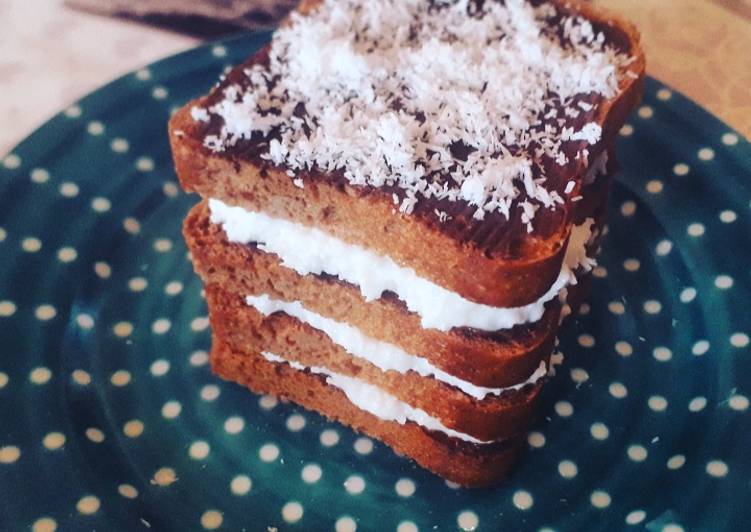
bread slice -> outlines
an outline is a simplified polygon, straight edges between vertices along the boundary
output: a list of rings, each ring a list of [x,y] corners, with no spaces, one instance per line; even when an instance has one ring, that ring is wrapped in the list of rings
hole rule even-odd
[[[232,349],[218,338],[214,336],[210,358],[212,370],[221,377],[247,387],[256,393],[268,393],[275,394],[382,441],[397,453],[408,457],[423,467],[449,480],[465,486],[477,487],[497,483],[513,465],[524,447],[525,438],[520,436],[490,444],[476,444],[447,436],[440,432],[428,430],[411,421],[403,423],[384,420],[354,405],[341,390],[326,383],[325,377],[292,368],[288,363],[271,362],[256,352],[239,352]]]
[[[315,167],[294,170],[283,164],[274,164],[260,156],[269,149],[269,139],[244,139],[223,151],[212,151],[204,142],[222,125],[214,119],[199,120],[193,119],[222,100],[227,87],[247,85],[246,69],[269,62],[269,48],[263,50],[235,69],[207,96],[191,102],[176,113],[170,122],[170,137],[176,169],[183,187],[206,198],[218,198],[227,203],[318,228],[346,242],[363,246],[414,270],[420,276],[469,300],[497,307],[515,307],[533,302],[548,290],[559,272],[575,209],[574,200],[579,196],[588,165],[611,144],[626,115],[638,100],[644,71],[644,59],[637,34],[632,26],[582,1],[550,1],[560,14],[573,14],[585,18],[611,44],[630,56],[630,62],[618,65],[618,93],[609,99],[591,97],[577,123],[590,122],[602,128],[601,138],[593,144],[573,142],[569,151],[579,153],[586,149],[589,157],[576,157],[570,152],[569,163],[559,167],[547,161],[541,164],[547,178],[546,187],[560,194],[563,204],[554,209],[540,209],[531,224],[533,231],[528,232],[515,203],[508,219],[497,212],[490,212],[481,220],[475,218],[477,207],[462,201],[429,199],[418,201],[411,213],[401,212],[394,203],[395,188],[352,184],[338,171],[327,171]],[[318,2],[306,2],[301,11],[308,13],[318,8]]]

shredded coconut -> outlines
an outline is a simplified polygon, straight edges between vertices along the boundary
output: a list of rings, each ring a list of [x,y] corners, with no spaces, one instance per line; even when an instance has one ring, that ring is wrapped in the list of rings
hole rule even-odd
[[[422,197],[463,201],[476,208],[473,218],[482,220],[487,212],[499,212],[508,219],[517,207],[530,232],[536,211],[565,203],[558,192],[546,187],[545,165],[569,163],[565,150],[581,156],[602,137],[599,124],[581,121],[581,113],[594,109],[581,98],[611,98],[618,92],[617,70],[630,62],[582,17],[561,15],[549,2],[536,6],[522,0],[476,2],[468,0],[325,0],[310,15],[291,14],[291,23],[275,32],[266,60],[244,69],[245,80],[224,87],[222,99],[206,109],[192,109],[194,120],[207,121],[210,114],[221,118],[221,130],[204,138],[207,148],[220,152],[243,140],[265,138],[268,148],[260,157],[296,172],[315,169],[341,173],[352,186],[391,187],[399,212],[410,214]]]

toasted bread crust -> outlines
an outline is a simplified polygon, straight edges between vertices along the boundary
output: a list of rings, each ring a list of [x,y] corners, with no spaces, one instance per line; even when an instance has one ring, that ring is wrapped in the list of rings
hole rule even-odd
[[[403,374],[392,370],[385,372],[366,360],[352,355],[336,344],[324,333],[282,312],[266,316],[244,303],[244,296],[230,293],[216,285],[209,284],[206,288],[212,331],[234,351],[243,352],[269,351],[288,360],[293,360],[307,366],[325,367],[337,373],[359,379],[378,387],[410,405],[421,409],[440,420],[446,426],[484,441],[503,439],[523,432],[534,417],[537,401],[544,379],[529,385],[518,391],[511,390],[500,395],[490,395],[482,400],[475,399],[456,388],[429,377],[423,377],[412,371]]]
[[[323,377],[293,369],[289,365],[270,362],[253,352],[235,352],[218,338],[214,336],[211,354],[211,369],[221,377],[247,387],[257,393],[271,393],[287,399],[384,442],[395,451],[410,458],[423,467],[449,480],[468,487],[485,486],[499,482],[512,466],[523,449],[525,440],[523,436],[488,445],[477,445],[426,430],[410,421],[402,425],[395,422],[385,421],[360,409],[350,402],[342,391],[327,384]]]
[[[311,275],[301,276],[294,271],[281,265],[275,256],[247,246],[230,244],[221,228],[209,222],[207,203],[203,202],[191,210],[184,223],[184,235],[191,253],[195,270],[207,284],[219,285],[232,292],[253,295],[267,294],[271,297],[288,301],[300,301],[306,308],[329,318],[351,324],[370,337],[397,345],[408,352],[425,358],[448,373],[481,386],[500,387],[514,385],[527,379],[550,353],[557,328],[560,305],[557,300],[551,301],[542,319],[536,323],[493,333],[485,333],[468,329],[456,329],[446,332],[422,328],[418,315],[409,312],[397,298],[383,298],[366,302],[357,287],[331,279]]]
[[[203,146],[198,124],[191,118],[190,109],[206,102],[206,97],[191,102],[176,113],[170,122],[170,139],[177,172],[184,190],[200,193],[204,198],[215,197],[229,203],[319,228],[345,241],[360,245],[392,258],[399,264],[413,268],[418,274],[468,299],[493,306],[511,307],[524,305],[536,300],[547,291],[559,272],[574,210],[571,205],[566,205],[563,223],[546,238],[525,237],[511,256],[495,255],[482,243],[492,239],[495,229],[490,223],[470,226],[462,237],[444,230],[439,223],[425,216],[408,215],[397,212],[388,194],[374,192],[371,187],[356,187],[327,178],[325,174],[306,176],[304,190],[295,186],[282,168],[261,165],[234,155],[213,153]],[[603,127],[603,139],[592,149],[591,158],[610,145],[630,110],[639,99],[644,69],[644,57],[639,44],[638,35],[632,26],[584,2],[559,0],[558,5],[564,10],[579,13],[604,28],[628,49],[635,59],[629,68],[635,77],[621,71],[620,81],[621,91],[617,97],[603,102],[597,107],[597,122]],[[580,188],[584,168],[571,177]],[[313,8],[317,2],[305,2],[300,8],[304,11]]]

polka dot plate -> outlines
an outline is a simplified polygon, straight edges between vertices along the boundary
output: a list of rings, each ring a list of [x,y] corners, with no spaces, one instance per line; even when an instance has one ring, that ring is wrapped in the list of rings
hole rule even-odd
[[[212,376],[206,361],[210,338],[200,281],[193,274],[180,233],[181,220],[196,199],[179,191],[171,165],[165,126],[171,111],[209,88],[228,64],[236,63],[267,41],[269,34],[253,34],[192,50],[125,76],[61,112],[1,160],[0,185],[0,530],[265,530],[408,531],[447,530],[734,530],[751,529],[751,363],[749,293],[751,280],[751,145],[690,101],[654,80],[648,80],[644,102],[621,131],[618,148],[622,168],[612,194],[610,231],[593,282],[591,299],[560,338],[566,360],[544,393],[543,415],[529,436],[526,456],[502,487],[478,490],[458,489],[397,456],[385,446],[270,396],[259,397]]]

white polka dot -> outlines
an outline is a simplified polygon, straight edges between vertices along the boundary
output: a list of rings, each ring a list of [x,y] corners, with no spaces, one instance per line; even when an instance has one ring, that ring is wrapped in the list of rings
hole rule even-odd
[[[331,447],[337,444],[339,440],[339,435],[335,430],[331,429],[327,429],[322,431],[319,439],[321,444],[327,447]]]
[[[627,397],[628,393],[626,386],[619,382],[612,382],[609,387],[609,392],[614,398],[621,399]]]
[[[719,215],[719,219],[724,223],[731,223],[737,220],[737,215],[734,211],[730,210],[723,210]]]
[[[129,280],[128,286],[131,291],[138,292],[142,291],[148,286],[148,282],[145,278],[141,277],[136,277]]]
[[[153,362],[150,367],[150,371],[153,376],[158,377],[164,376],[168,372],[170,368],[170,363],[164,359],[160,359]]]
[[[655,300],[649,300],[644,302],[643,307],[644,311],[649,314],[654,315],[660,313],[662,309],[662,305],[659,301]]]
[[[684,176],[688,174],[690,170],[690,168],[687,164],[683,163],[677,163],[673,168],[673,173],[678,176]]]
[[[619,301],[613,301],[608,304],[608,308],[610,312],[616,315],[621,315],[625,313],[625,307],[623,303]]]
[[[7,237],[7,232],[4,228],[0,227],[0,242],[3,242]]]
[[[153,246],[156,251],[162,253],[169,252],[172,248],[173,244],[171,240],[166,238],[160,238],[155,240]]]
[[[661,396],[655,395],[648,398],[647,402],[650,409],[656,412],[661,412],[667,409],[668,403],[667,399]]]
[[[246,495],[250,491],[252,487],[252,480],[248,476],[244,475],[238,475],[233,478],[230,484],[230,489],[233,495],[240,496]]]
[[[171,321],[166,318],[159,318],[152,323],[152,332],[159,335],[164,334],[170,330],[171,326]]]
[[[135,499],[138,495],[138,490],[133,486],[129,484],[122,484],[118,486],[118,493],[123,497],[129,499]]]
[[[9,317],[16,313],[17,307],[12,301],[4,300],[0,302],[0,317]]]
[[[445,485],[451,489],[456,490],[460,488],[461,486],[460,484],[447,480],[445,480]]]
[[[243,418],[236,416],[231,416],[225,421],[224,426],[224,430],[229,434],[235,435],[240,433],[244,429],[245,425]]]
[[[30,173],[30,179],[34,182],[40,184],[46,183],[50,178],[50,174],[46,169],[40,168],[34,168]]]
[[[472,531],[476,530],[479,524],[479,519],[476,513],[469,510],[465,510],[460,513],[457,518],[457,523],[461,531]]]
[[[733,133],[726,133],[722,135],[721,139],[723,144],[729,146],[733,146],[737,144],[739,140],[739,136]]]
[[[703,396],[699,396],[694,398],[689,402],[688,407],[689,411],[694,412],[698,412],[702,410],[706,407],[707,403],[707,399]]]
[[[64,182],[59,186],[59,191],[62,196],[68,198],[72,198],[78,195],[79,191],[79,187],[75,183],[69,182]]]
[[[729,473],[729,469],[726,463],[720,460],[711,460],[706,465],[706,472],[711,476],[716,478],[720,478],[724,477]]]
[[[85,430],[85,434],[87,438],[91,441],[95,443],[101,443],[105,440],[105,436],[103,432],[97,428],[91,427]]]
[[[96,513],[100,507],[100,500],[96,496],[88,495],[81,498],[78,502],[76,506],[77,511],[84,515],[88,515]]]
[[[640,261],[636,259],[630,258],[631,259],[626,259],[623,263],[623,267],[626,271],[630,272],[634,272],[639,270],[640,266]]]
[[[16,462],[20,458],[21,452],[19,448],[15,446],[9,445],[7,446],[0,447],[0,464],[10,464]]]
[[[335,532],[355,532],[357,529],[357,525],[354,519],[348,516],[343,516],[338,519],[335,523]]]
[[[571,403],[567,401],[560,401],[555,404],[554,408],[557,414],[562,417],[570,417],[573,413],[574,409]]]
[[[198,350],[191,353],[190,358],[189,356],[189,361],[192,366],[196,367],[204,365],[208,362],[209,358],[208,353],[202,350]]]
[[[164,183],[162,189],[165,196],[170,197],[176,197],[179,193],[179,188],[175,183],[170,181]]]
[[[750,341],[748,335],[744,333],[740,332],[735,332],[737,333],[732,334],[729,339],[730,343],[733,347],[742,348],[748,346]]]
[[[633,349],[630,343],[624,341],[620,341],[615,344],[615,350],[620,356],[627,357],[633,355]]]
[[[167,295],[173,296],[177,295],[181,293],[183,289],[183,284],[179,281],[172,281],[166,285],[164,290]]]
[[[635,202],[631,201],[625,201],[621,206],[621,214],[626,217],[632,216],[636,211],[637,206]]]
[[[632,135],[634,131],[634,130],[633,126],[629,124],[624,124],[621,128],[619,132],[621,136],[628,137]]]
[[[699,223],[692,223],[687,227],[687,231],[688,235],[694,237],[698,237],[702,236],[705,232],[705,228],[703,224]]]
[[[642,510],[635,510],[626,515],[625,522],[629,525],[635,525],[639,524],[644,521],[646,517],[646,513]]]
[[[174,400],[170,400],[164,404],[161,410],[161,414],[164,418],[169,419],[173,419],[179,416],[182,408],[180,403]]]
[[[37,385],[41,385],[46,384],[50,380],[52,376],[52,372],[48,368],[44,367],[37,367],[30,372],[29,378],[32,383]]]
[[[578,468],[575,463],[569,460],[564,460],[558,463],[558,471],[561,477],[568,479],[574,478],[578,473]]]
[[[147,68],[142,68],[135,72],[135,76],[138,80],[142,81],[146,81],[150,79],[151,79],[151,73],[149,69]]]
[[[709,341],[705,340],[696,341],[692,347],[692,354],[696,356],[701,356],[707,353],[710,347]]]
[[[113,385],[118,387],[122,387],[128,385],[131,380],[131,375],[129,371],[125,370],[118,370],[112,374],[110,380]]]
[[[746,411],[749,407],[749,401],[748,397],[739,394],[735,394],[728,399],[728,404],[731,409],[738,411]]]
[[[9,378],[7,374],[3,372],[0,372],[0,389],[4,388],[8,383],[9,382]]]
[[[301,477],[304,482],[310,484],[318,482],[322,476],[322,470],[320,466],[316,464],[309,464],[304,466],[301,472]]]
[[[77,369],[72,372],[71,376],[73,381],[78,385],[85,386],[91,383],[91,377],[89,373],[81,369]]]
[[[657,361],[664,362],[670,361],[672,358],[672,352],[668,347],[661,346],[654,348],[652,355]]]
[[[203,386],[200,392],[200,396],[202,400],[207,401],[214,401],[219,397],[220,393],[220,389],[217,385],[211,384]]]
[[[259,451],[259,456],[262,461],[267,462],[271,462],[277,459],[280,453],[279,449],[276,445],[271,443],[267,443],[262,446]]]
[[[640,445],[630,445],[627,450],[627,454],[630,459],[635,462],[640,462],[644,461],[647,457],[648,453],[646,448]]]
[[[570,372],[570,376],[573,381],[578,384],[581,384],[589,380],[589,375],[587,371],[582,368],[573,368]]]
[[[151,485],[156,485],[162,487],[168,486],[177,481],[177,477],[175,472],[172,468],[164,467],[156,471],[151,481]]]
[[[48,450],[57,450],[63,447],[65,443],[66,439],[65,435],[60,432],[49,432],[44,438],[42,442],[43,446]]]
[[[661,532],[685,532],[683,527],[675,523],[667,523],[669,524],[665,524],[661,529]]]
[[[95,197],[91,202],[91,208],[95,211],[101,213],[109,211],[111,207],[111,203],[109,199],[102,197]]]
[[[136,169],[141,172],[148,172],[154,170],[155,165],[153,159],[146,157],[140,157],[136,160],[135,165]]]
[[[16,154],[9,154],[2,160],[3,166],[7,169],[16,169],[20,167],[22,162],[21,158]]]
[[[588,334],[583,334],[578,337],[578,341],[579,345],[586,348],[590,348],[594,346],[595,345],[595,341],[594,337]]]
[[[655,249],[656,253],[660,256],[665,256],[671,252],[673,245],[670,240],[661,240],[657,245]]]
[[[706,147],[698,150],[697,155],[700,160],[704,161],[708,161],[714,159],[715,155],[714,150],[710,148]]]
[[[593,506],[599,509],[603,509],[608,507],[611,503],[611,499],[610,495],[606,492],[601,490],[596,490],[592,492],[590,497],[590,501]]]
[[[581,303],[578,312],[581,315],[585,315],[589,314],[590,310],[590,305],[587,303]]]
[[[97,136],[101,135],[105,131],[105,126],[99,121],[92,121],[87,124],[87,131],[90,135]]]
[[[602,441],[609,437],[609,429],[604,423],[600,422],[596,422],[591,425],[590,429],[590,433],[593,438],[597,440]]]
[[[35,237],[28,237],[23,239],[21,245],[22,249],[26,252],[33,253],[37,252],[42,249],[42,245],[41,240]]]
[[[201,525],[204,529],[209,530],[215,530],[222,526],[223,520],[223,515],[219,511],[215,510],[207,510],[202,514],[201,519]]]
[[[416,490],[416,486],[414,482],[410,479],[406,478],[401,478],[396,482],[395,486],[395,490],[397,494],[401,497],[410,497],[414,494]]]
[[[662,181],[654,179],[656,180],[651,180],[647,183],[645,188],[649,193],[653,194],[657,194],[663,191],[664,186]]]
[[[734,282],[733,278],[727,275],[718,275],[715,279],[714,283],[717,288],[725,290],[730,288],[733,286]]]
[[[161,86],[156,86],[152,91],[152,97],[158,100],[163,100],[167,98],[168,94],[168,93],[167,89]]]
[[[126,153],[129,149],[129,143],[126,139],[117,137],[113,139],[110,144],[111,150],[117,153]]]
[[[119,322],[114,325],[113,329],[113,333],[120,338],[124,338],[129,336],[133,331],[133,326],[131,323],[123,321],[124,322]]]
[[[227,55],[227,51],[225,47],[221,45],[216,45],[212,47],[211,52],[214,57],[221,58],[226,56]]]
[[[136,438],[140,436],[144,430],[144,426],[143,422],[137,419],[128,421],[124,424],[123,428],[123,432],[127,437],[132,438]]]
[[[85,313],[81,313],[76,316],[76,322],[78,326],[82,329],[88,330],[94,327],[94,320],[92,316]]]
[[[76,118],[80,117],[82,113],[82,108],[78,105],[71,105],[70,107],[66,108],[63,112],[64,115],[68,118]]]
[[[57,315],[57,311],[53,305],[47,304],[43,304],[38,306],[35,310],[35,316],[38,320],[43,321],[48,321],[52,319]]]
[[[528,492],[523,490],[518,490],[513,494],[512,499],[514,506],[520,510],[526,510],[530,509],[533,505],[533,499],[532,495]]]
[[[658,99],[664,101],[668,100],[672,97],[672,93],[669,89],[663,88],[658,90],[656,94]]]
[[[687,287],[682,290],[679,296],[680,301],[683,303],[689,303],[695,299],[697,292],[695,288],[691,287]]]
[[[135,235],[139,233],[141,228],[140,224],[136,218],[130,217],[126,217],[123,221],[123,226],[127,233]]]
[[[285,522],[290,523],[295,523],[299,521],[302,517],[304,512],[303,508],[301,504],[295,501],[292,501],[285,504],[282,509],[282,516]]]
[[[402,521],[397,527],[397,532],[419,532],[417,527],[413,522],[409,521]]]
[[[191,325],[191,329],[196,332],[200,332],[206,330],[210,323],[208,317],[202,316],[192,320]]]
[[[202,440],[199,440],[192,443],[189,448],[189,455],[192,459],[197,460],[203,460],[209,455],[210,451],[210,445],[206,442]]]
[[[592,271],[592,275],[597,278],[606,278],[607,276],[607,270],[605,267],[601,266],[596,266]]]
[[[643,105],[638,109],[638,113],[639,117],[646,119],[648,119],[652,117],[654,113],[653,109],[649,106],[647,105]]]
[[[352,475],[345,480],[344,485],[346,491],[350,494],[355,495],[359,494],[363,492],[365,488],[365,482],[363,478],[356,475]]]
[[[686,460],[684,455],[679,454],[671,457],[667,460],[666,465],[668,469],[675,470],[680,469],[685,464]]]
[[[103,279],[110,278],[112,271],[110,265],[105,262],[99,261],[94,264],[94,270],[97,276]]]
[[[38,519],[33,523],[32,528],[32,532],[57,532],[57,524],[56,520],[50,517],[43,517]]]
[[[544,435],[542,433],[535,431],[528,433],[527,440],[530,447],[537,448],[542,448],[545,444],[546,440]]]
[[[374,445],[372,440],[366,437],[360,437],[355,441],[354,446],[355,451],[359,454],[364,455],[370,454],[373,451]]]

